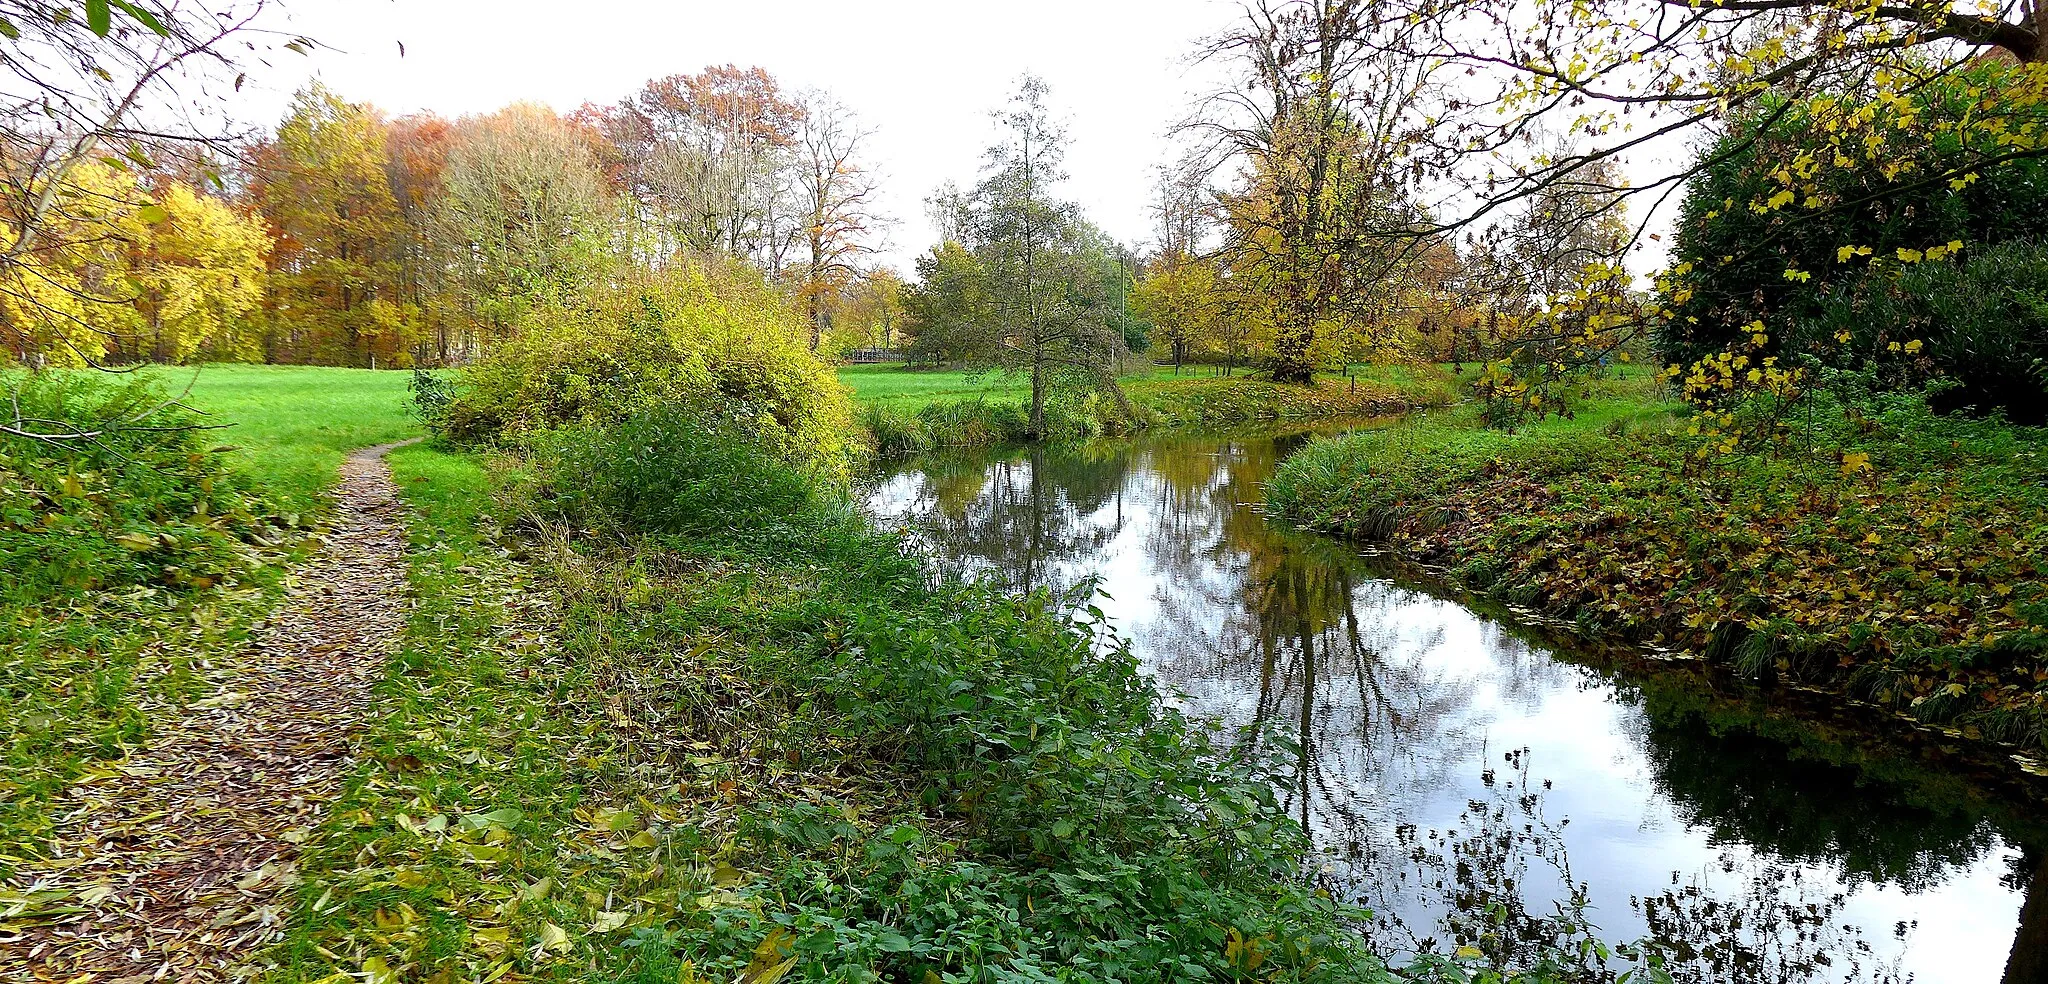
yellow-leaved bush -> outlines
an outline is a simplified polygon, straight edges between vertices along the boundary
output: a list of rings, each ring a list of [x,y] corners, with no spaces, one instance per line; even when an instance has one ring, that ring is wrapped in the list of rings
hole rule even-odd
[[[454,439],[475,440],[565,428],[603,426],[657,407],[682,406],[749,429],[774,455],[814,471],[843,477],[847,471],[853,425],[850,399],[833,371],[807,349],[808,326],[794,306],[752,269],[734,262],[688,262],[663,271],[630,273],[594,289],[575,304],[537,309],[523,318],[510,338],[460,373],[454,398],[434,415],[437,429]]]

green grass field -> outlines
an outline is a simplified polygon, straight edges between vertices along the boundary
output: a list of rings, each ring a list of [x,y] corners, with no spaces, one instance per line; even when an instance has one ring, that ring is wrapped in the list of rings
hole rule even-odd
[[[236,466],[262,484],[282,508],[303,513],[324,507],[322,496],[335,479],[338,464],[350,450],[422,435],[425,428],[407,407],[409,373],[405,371],[293,366],[211,365],[193,368],[163,367],[146,370],[174,394],[192,385],[185,403],[206,415],[206,423],[226,425],[216,433],[216,443],[235,447]]]
[[[994,372],[971,372],[959,369],[912,369],[901,363],[841,366],[838,370],[839,379],[851,389],[856,401],[903,412],[914,412],[930,404],[956,402],[978,398],[998,402],[1023,402],[1030,397],[1029,376]],[[1170,389],[1177,384],[1211,384],[1221,376],[1218,368],[1210,366],[1186,366],[1178,375],[1170,368],[1155,367],[1118,377],[1135,394]],[[1424,367],[1359,365],[1351,371],[1361,382],[1375,382],[1401,389],[1440,384],[1444,375]],[[1253,382],[1257,377],[1241,367],[1234,378]],[[1344,379],[1342,374],[1331,373],[1321,378]]]
[[[849,387],[858,401],[911,413],[929,404],[961,401],[978,398],[1006,402],[1018,402],[1028,399],[1030,390],[1028,377],[990,372],[973,374],[960,370],[912,370],[901,364],[845,365],[837,370],[840,380]]]

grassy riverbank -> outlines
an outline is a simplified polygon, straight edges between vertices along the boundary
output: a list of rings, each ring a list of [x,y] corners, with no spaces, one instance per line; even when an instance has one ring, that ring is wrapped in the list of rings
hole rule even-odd
[[[1122,431],[1145,426],[1222,426],[1272,420],[1298,421],[1386,415],[1448,405],[1455,397],[1453,376],[1439,367],[1377,366],[1357,368],[1350,376],[1325,376],[1313,386],[1288,386],[1247,375],[1224,378],[1193,368],[1179,375],[1159,368],[1125,376],[1119,382],[1138,419],[1132,420],[1109,400],[1093,395],[1080,405],[1058,405],[1049,411],[1049,426],[1055,435],[1070,436]],[[910,368],[897,365],[842,366],[838,376],[853,391],[861,421],[880,451],[896,454],[942,446],[967,446],[1023,440],[1027,429],[1028,380],[1022,376]]]
[[[1120,648],[1101,653],[1095,616],[1050,596],[1011,597],[973,585],[932,585],[891,536],[871,530],[839,490],[804,476],[692,418],[646,417],[520,458],[480,459],[415,448],[393,458],[414,517],[414,624],[380,691],[375,727],[348,795],[306,842],[298,904],[276,981],[332,980],[334,974],[568,981],[1195,979],[1376,980],[1384,975],[1308,881],[1307,844],[1253,764],[1236,762],[1201,726],[1166,709]]]
[[[1676,408],[1646,381],[1614,385],[1570,419],[1551,418],[1512,433],[1484,428],[1474,408],[1462,408],[1396,426],[1315,443],[1285,463],[1271,484],[1270,503],[1278,512],[1308,527],[1387,543],[1405,556],[1442,568],[1456,584],[1567,619],[1583,633],[1647,641],[1729,664],[1748,676],[1809,682],[1931,722],[2040,751],[2048,745],[2048,461],[2048,431],[1931,414],[1916,397],[1887,397],[1842,419],[1814,451],[1687,467],[1699,439],[1689,436]]]

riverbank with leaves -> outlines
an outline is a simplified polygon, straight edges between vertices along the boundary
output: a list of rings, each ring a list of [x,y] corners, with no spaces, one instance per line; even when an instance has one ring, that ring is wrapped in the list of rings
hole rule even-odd
[[[874,531],[834,486],[774,460],[743,435],[685,413],[656,413],[493,460],[411,449],[393,458],[414,513],[413,628],[378,692],[376,725],[348,794],[307,843],[299,905],[275,980],[339,980],[334,974],[546,980],[1209,979],[1253,972],[1304,981],[1377,980],[1385,975],[1310,880],[1309,848],[1254,762],[1237,761],[1204,725],[1168,710],[1082,600],[931,581],[890,535]]]
[[[1272,509],[1308,527],[1386,543],[1397,553],[1441,569],[1458,585],[1565,619],[1584,634],[1644,642],[1730,665],[1747,677],[1809,683],[1974,737],[2013,743],[2035,756],[2048,741],[2048,458],[2048,431],[1928,412],[1923,398],[1908,394],[1876,396],[1854,408],[1814,407],[1811,449],[1724,459],[1696,454],[1702,443],[1678,408],[1642,385],[1609,387],[1569,419],[1549,418],[1513,432],[1485,428],[1473,407],[1313,444],[1283,465],[1269,490]]]

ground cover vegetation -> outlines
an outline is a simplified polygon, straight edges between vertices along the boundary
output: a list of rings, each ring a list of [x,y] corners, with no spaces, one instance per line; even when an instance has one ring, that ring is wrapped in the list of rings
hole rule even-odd
[[[122,420],[147,413],[151,428],[119,428],[96,439],[62,442],[0,434],[0,664],[9,723],[0,759],[0,876],[9,879],[46,858],[70,788],[111,770],[148,743],[161,721],[209,693],[205,669],[222,654],[246,643],[252,626],[275,607],[288,568],[306,555],[330,507],[326,492],[344,450],[421,434],[420,422],[406,411],[404,374],[332,369],[239,367],[228,369],[137,374],[112,385],[90,373],[48,373],[10,382],[25,417],[35,421]],[[6,932],[51,913],[26,889],[9,903]],[[76,896],[56,890],[57,913],[76,911]]]

